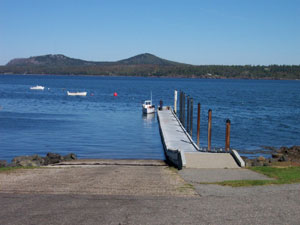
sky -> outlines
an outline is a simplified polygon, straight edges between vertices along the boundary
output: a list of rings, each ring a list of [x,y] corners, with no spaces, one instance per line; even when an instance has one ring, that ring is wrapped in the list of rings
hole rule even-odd
[[[179,62],[197,65],[257,65],[286,64],[300,65],[300,0],[105,0],[0,0],[0,65],[5,65],[10,59],[49,54],[63,54],[70,57],[96,61],[114,61],[128,58],[141,53],[150,53],[159,57]]]

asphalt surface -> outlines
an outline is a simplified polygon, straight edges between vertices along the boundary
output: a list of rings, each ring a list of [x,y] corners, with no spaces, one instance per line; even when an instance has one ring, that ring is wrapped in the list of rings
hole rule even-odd
[[[275,196],[265,193],[262,195],[240,196],[210,196],[191,198],[182,197],[154,196],[126,196],[104,195],[62,195],[28,194],[0,194],[1,207],[0,216],[2,225],[11,225],[20,224],[24,225],[35,224],[42,224],[46,225],[51,224],[109,224],[299,224],[300,218],[299,213],[300,209],[299,202],[299,191],[294,190],[287,192],[283,191],[277,192]]]
[[[12,173],[0,173],[0,225],[59,224],[85,224],[89,225],[96,224],[300,224],[300,184],[263,186],[242,188],[235,188],[213,185],[201,184],[201,176],[192,175],[188,176],[182,174],[180,175],[174,170],[162,165],[139,165],[132,166],[128,165],[108,165],[84,167],[54,168],[16,171]],[[206,174],[199,170],[199,174]],[[238,169],[232,173],[239,173]],[[231,173],[227,171],[222,173]]]

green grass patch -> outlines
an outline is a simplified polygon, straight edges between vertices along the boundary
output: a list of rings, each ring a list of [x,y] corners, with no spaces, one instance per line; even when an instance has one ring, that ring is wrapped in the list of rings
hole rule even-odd
[[[165,168],[173,173],[177,173],[176,174],[178,173],[178,169],[174,167],[170,166],[169,166]]]
[[[219,185],[236,187],[249,186],[263,185],[280,184],[284,184],[299,183],[300,181],[300,167],[287,167],[283,168],[273,167],[251,167],[249,169],[267,176],[274,179],[275,180],[240,180],[226,181],[214,183],[215,184],[219,184]]]
[[[0,169],[0,173],[3,172],[9,172],[14,171],[20,169],[34,169],[39,167],[24,167],[18,166],[16,167],[1,167]]]
[[[190,190],[195,190],[195,187],[191,184],[187,183],[185,184],[180,187],[178,187],[178,189],[180,192],[184,192]]]

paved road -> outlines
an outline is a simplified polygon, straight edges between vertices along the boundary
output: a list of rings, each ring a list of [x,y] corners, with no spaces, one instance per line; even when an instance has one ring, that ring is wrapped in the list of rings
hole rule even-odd
[[[299,224],[300,218],[300,184],[238,188],[234,188],[200,184],[192,175],[195,191],[183,178],[188,180],[185,175],[180,176],[177,172],[163,165],[137,165],[133,166],[127,165],[114,165],[108,164],[81,168],[54,168],[20,171],[8,174],[0,173],[0,201],[1,205],[0,220],[0,225],[55,224],[85,224],[89,225],[96,224]],[[197,179],[201,180],[201,176]]]
[[[238,196],[218,196],[212,195],[208,196],[190,197],[148,196],[150,197],[140,196],[93,195],[57,195],[35,194],[0,194],[1,207],[0,216],[2,225],[11,225],[20,224],[24,225],[35,224],[86,224],[90,225],[95,224],[299,224],[300,219],[299,185],[295,189],[287,191],[278,190],[272,194],[264,193],[262,195]]]

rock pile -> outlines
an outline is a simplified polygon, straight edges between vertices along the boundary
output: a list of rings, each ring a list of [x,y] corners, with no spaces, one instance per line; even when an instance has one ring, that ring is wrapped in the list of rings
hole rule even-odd
[[[5,160],[0,160],[0,169],[2,167],[6,167],[7,164]]]
[[[42,157],[36,154],[35,155],[27,156],[20,156],[13,158],[12,162],[9,164],[7,164],[5,160],[0,160],[0,167],[6,167],[25,166],[30,166],[37,167],[45,165],[53,164],[65,161],[77,160],[77,156],[73,153],[63,156],[59,154],[55,153],[46,153],[48,154],[44,157]]]
[[[272,155],[273,158],[279,157],[279,159],[281,159],[285,158],[287,160],[285,161],[300,162],[300,146],[293,146],[289,148],[287,147],[282,147],[277,151],[277,155]]]
[[[282,147],[279,149],[274,151],[269,159],[262,156],[253,159],[245,158],[244,159],[245,163],[246,161],[246,166],[269,166],[275,163],[288,162],[289,162],[295,165],[300,165],[300,146],[293,146],[289,148],[287,147]]]

